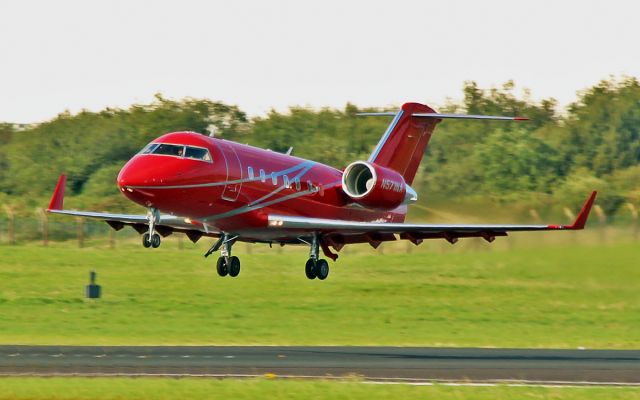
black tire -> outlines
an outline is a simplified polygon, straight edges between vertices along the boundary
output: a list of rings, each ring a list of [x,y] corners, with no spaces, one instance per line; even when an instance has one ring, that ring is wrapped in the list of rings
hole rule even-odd
[[[142,239],[142,243],[145,248],[147,248],[151,247],[151,242],[149,238],[149,234],[148,233],[144,233]]]
[[[321,280],[325,280],[328,277],[329,273],[329,266],[327,261],[323,259],[321,259],[316,262],[315,271],[316,276]]]
[[[226,276],[228,274],[228,270],[225,257],[219,257],[217,261],[216,268],[218,275],[222,277]]]
[[[313,259],[309,258],[305,265],[305,273],[307,278],[311,280],[315,278],[316,278],[315,267],[316,269],[316,263]]]
[[[161,239],[159,234],[155,233],[154,234],[153,236],[152,236],[150,241],[153,248],[157,248],[159,247],[161,243]]]
[[[234,256],[231,256],[229,260],[229,276],[234,277],[238,276],[240,272],[240,261],[238,257]]]

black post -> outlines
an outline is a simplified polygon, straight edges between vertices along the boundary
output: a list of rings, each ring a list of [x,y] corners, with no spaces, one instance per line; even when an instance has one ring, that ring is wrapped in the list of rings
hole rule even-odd
[[[95,271],[93,270],[91,271],[90,272],[90,284],[85,287],[85,296],[88,298],[94,299],[102,297],[101,296],[101,286],[95,283],[97,275]]]

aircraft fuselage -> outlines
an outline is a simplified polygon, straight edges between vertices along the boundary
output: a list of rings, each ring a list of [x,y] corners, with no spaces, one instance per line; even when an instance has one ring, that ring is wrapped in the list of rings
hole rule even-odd
[[[184,146],[182,153],[170,154],[143,154],[144,150],[129,160],[119,173],[117,182],[121,192],[129,199],[147,208],[156,208],[164,213],[181,216],[200,221],[217,230],[238,232],[255,230],[261,232],[257,240],[269,240],[266,228],[268,214],[289,215],[374,222],[403,222],[407,206],[401,206],[391,211],[370,210],[351,203],[341,188],[342,171],[323,164],[289,155],[190,132],[176,132],[164,135],[154,140],[148,147],[157,144]],[[210,155],[205,159],[189,158],[183,153],[191,149],[206,149]]]

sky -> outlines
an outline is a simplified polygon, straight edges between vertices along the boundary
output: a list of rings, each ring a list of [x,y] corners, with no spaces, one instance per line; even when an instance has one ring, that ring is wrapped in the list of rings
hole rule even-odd
[[[175,99],[190,96],[236,104],[251,116],[263,115],[272,109],[286,111],[289,106],[342,107],[349,101],[359,106],[388,106],[414,100],[436,106],[461,98],[464,81],[473,80],[486,89],[513,79],[518,89],[529,88],[534,99],[554,97],[563,107],[576,99],[576,93],[612,76],[640,76],[640,2],[630,0],[536,1],[496,0],[470,1],[290,0],[247,1],[143,0],[77,1],[1,0],[0,5],[0,122],[31,123],[47,120],[66,110],[73,112],[151,102],[156,92]]]

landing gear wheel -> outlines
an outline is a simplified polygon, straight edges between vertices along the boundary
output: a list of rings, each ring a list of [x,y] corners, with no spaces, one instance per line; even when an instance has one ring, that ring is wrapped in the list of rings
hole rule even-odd
[[[319,280],[324,280],[328,277],[329,273],[329,266],[327,261],[323,259],[319,259],[316,263],[315,268],[315,273]]]
[[[316,262],[311,258],[306,262],[305,267],[305,273],[307,278],[311,280],[315,278],[316,278],[315,268],[316,266]]]
[[[151,247],[152,244],[150,240],[150,236],[148,233],[144,233],[142,239],[142,243],[145,248],[147,248]]]
[[[228,270],[226,261],[225,257],[219,257],[216,265],[217,273],[222,277],[226,276],[228,274]]]
[[[240,272],[240,261],[238,257],[234,256],[233,256],[229,258],[229,276],[234,277],[238,276]]]
[[[161,243],[161,239],[159,234],[155,233],[154,233],[153,237],[152,235],[150,241],[151,245],[153,248],[157,248],[159,247]]]

